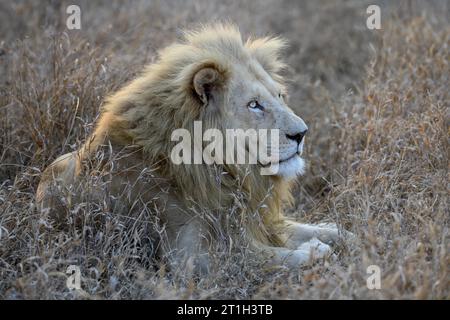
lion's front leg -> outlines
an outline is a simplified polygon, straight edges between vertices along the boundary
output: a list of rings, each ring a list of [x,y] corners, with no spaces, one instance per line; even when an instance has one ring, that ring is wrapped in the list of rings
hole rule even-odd
[[[328,245],[332,245],[339,241],[340,235],[339,231],[336,224],[330,223],[324,223],[315,225],[307,224],[303,224],[292,221],[286,221],[285,226],[284,233],[286,237],[286,247],[288,248],[295,249],[313,239],[317,239],[324,243]]]
[[[209,273],[210,263],[208,249],[208,235],[203,225],[200,220],[195,218],[181,224],[176,224],[168,225],[166,231],[168,247],[164,249],[166,255],[169,259],[171,268],[175,270],[186,272],[186,276],[189,276]]]

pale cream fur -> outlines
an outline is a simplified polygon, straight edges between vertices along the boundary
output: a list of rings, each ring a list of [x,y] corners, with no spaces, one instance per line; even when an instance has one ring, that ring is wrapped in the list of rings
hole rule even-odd
[[[89,174],[90,168],[85,163],[101,149],[124,154],[118,159],[108,192],[123,197],[123,208],[139,199],[143,203],[149,203],[156,198],[163,209],[159,211],[166,230],[168,243],[161,246],[162,250],[173,250],[178,252],[176,264],[188,257],[200,257],[194,262],[203,270],[208,268],[207,255],[208,241],[215,241],[203,235],[211,234],[206,223],[192,211],[207,211],[222,218],[232,207],[240,209],[240,223],[246,230],[254,247],[278,263],[286,263],[292,267],[326,256],[332,251],[328,245],[338,238],[337,227],[304,225],[286,220],[282,212],[282,203],[291,201],[290,181],[304,170],[304,163],[300,156],[304,141],[299,144],[288,137],[306,131],[306,124],[288,108],[285,102],[285,88],[279,71],[285,67],[279,56],[286,42],[279,38],[260,38],[243,42],[238,29],[230,25],[218,24],[186,32],[183,40],[162,50],[157,61],[146,68],[141,75],[107,99],[98,122],[90,139],[76,152],[62,156],[45,170],[37,192],[37,199],[43,213],[53,212],[57,216],[61,214],[60,193],[61,187],[76,190],[82,175]],[[192,132],[194,121],[202,121],[204,130],[214,127],[222,131],[231,128],[253,129],[276,128],[280,130],[280,159],[294,157],[280,164],[280,172],[270,176],[261,176],[259,165],[174,165],[170,159],[171,150],[175,143],[171,141],[171,134],[175,129],[184,128]],[[264,110],[249,109],[248,104],[253,98],[264,106]],[[144,183],[141,178],[144,170],[152,171],[152,177]],[[130,189],[124,196],[124,185]]]

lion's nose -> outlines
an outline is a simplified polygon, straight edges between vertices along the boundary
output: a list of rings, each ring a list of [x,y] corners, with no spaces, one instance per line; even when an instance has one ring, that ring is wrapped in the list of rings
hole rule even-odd
[[[286,136],[288,139],[296,141],[299,145],[301,143],[304,137],[308,130],[307,129],[303,131],[292,135],[288,134],[286,134]]]

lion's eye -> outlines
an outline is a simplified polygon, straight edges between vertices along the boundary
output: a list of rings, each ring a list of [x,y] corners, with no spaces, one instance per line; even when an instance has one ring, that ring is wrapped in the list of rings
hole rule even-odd
[[[262,110],[260,111],[264,110],[264,107],[259,104],[256,100],[253,100],[248,103],[248,108],[255,110]]]

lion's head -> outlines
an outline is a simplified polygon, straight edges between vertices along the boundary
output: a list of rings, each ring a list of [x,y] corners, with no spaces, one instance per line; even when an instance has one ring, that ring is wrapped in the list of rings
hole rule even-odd
[[[283,66],[279,59],[279,53],[284,45],[284,41],[278,38],[266,38],[242,42],[240,34],[235,28],[220,26],[209,28],[188,34],[186,38],[188,43],[208,51],[211,56],[198,66],[192,78],[192,85],[197,96],[201,102],[204,113],[214,119],[220,114],[222,129],[253,129],[257,131],[261,129],[279,130],[278,142],[279,147],[269,159],[258,159],[258,165],[266,167],[270,166],[272,174],[289,179],[304,171],[304,162],[301,156],[307,127],[303,120],[299,117],[286,105],[286,90],[281,78],[278,73]],[[218,121],[212,121],[216,126]]]
[[[117,142],[142,146],[148,160],[158,164],[162,175],[172,180],[182,195],[193,198],[205,207],[217,207],[234,198],[229,196],[238,185],[248,192],[253,211],[271,188],[275,186],[269,212],[279,212],[280,198],[289,198],[289,193],[282,186],[285,182],[303,171],[304,163],[300,156],[307,127],[302,119],[294,114],[286,103],[286,90],[279,72],[284,66],[279,53],[286,43],[280,38],[250,39],[244,42],[239,31],[233,26],[220,24],[185,33],[184,40],[162,50],[157,61],[146,68],[142,75],[111,97],[104,107],[104,112],[96,131],[97,137],[106,132],[111,139]],[[245,170],[238,166],[225,163],[219,166],[197,165],[175,165],[170,160],[171,151],[175,144],[171,139],[172,131],[182,128],[194,133],[194,121],[202,121],[204,130],[212,128],[223,132],[227,129],[279,129],[279,153],[265,162],[261,161]],[[279,169],[271,176],[261,176],[255,167],[268,165],[277,158]]]
[[[223,118],[225,129],[253,129],[257,131],[261,129],[279,130],[279,152],[273,158],[265,159],[258,159],[258,164],[265,167],[272,165],[272,174],[287,178],[291,178],[303,172],[304,164],[301,154],[303,149],[304,137],[307,131],[307,127],[302,119],[294,114],[286,104],[283,86],[274,80],[261,66],[257,60],[250,58],[248,64],[233,66],[229,81],[229,85],[224,94],[229,98],[216,106],[213,89],[209,93],[212,108],[224,108]],[[194,80],[194,86],[198,77],[203,77],[205,72],[210,74],[209,77],[214,77],[215,70],[210,68],[201,70]],[[201,93],[203,89],[199,88],[195,90]],[[267,142],[270,146],[270,138]]]

